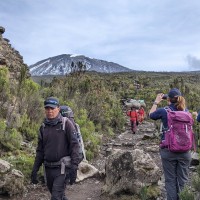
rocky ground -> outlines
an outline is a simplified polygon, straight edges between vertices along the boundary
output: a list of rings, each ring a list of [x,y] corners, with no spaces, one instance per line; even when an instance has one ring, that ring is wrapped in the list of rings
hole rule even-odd
[[[105,140],[102,146],[101,145],[101,150],[99,156],[94,159],[91,164],[101,171],[104,169],[105,157],[112,153],[113,148],[128,149],[133,149],[134,147],[139,145],[140,147],[144,146],[147,147],[146,142],[141,140],[145,132],[149,132],[151,135],[155,130],[151,123],[145,122],[138,126],[138,133],[133,135],[130,130],[130,127],[127,126],[127,130],[123,133],[114,137],[114,138],[109,140]],[[133,200],[133,196],[125,195],[126,194],[113,197],[108,197],[104,194],[102,189],[104,184],[104,180],[98,177],[96,178],[90,178],[71,186],[68,186],[66,190],[67,197],[71,200],[100,200],[121,199],[129,199]],[[13,200],[48,200],[50,197],[49,193],[44,185],[28,185],[25,193],[23,196],[8,198]],[[156,155],[152,155],[157,158],[157,164],[160,165],[159,157],[156,152]],[[5,195],[4,197],[0,197],[0,199],[8,199]],[[155,142],[153,144],[148,144],[148,146],[156,145]],[[148,142],[149,143],[149,139]]]
[[[101,171],[104,170],[104,166],[106,157],[111,154],[113,149],[131,149],[136,148],[143,149],[149,153],[152,157],[157,165],[162,169],[160,158],[158,150],[158,140],[155,139],[155,135],[156,131],[154,125],[148,122],[144,122],[144,123],[138,126],[138,130],[137,134],[132,134],[128,125],[127,130],[123,133],[114,137],[114,138],[109,140],[105,140],[102,146],[101,145],[101,150],[99,156],[94,159],[91,164]],[[103,178],[93,177],[71,186],[67,186],[66,193],[69,200],[112,200],[135,200],[140,199],[134,196],[127,194],[123,194],[116,196],[109,197],[105,194],[103,192],[104,181]],[[50,198],[49,193],[44,185],[39,184],[37,185],[28,185],[25,193],[23,196],[15,197],[11,197],[9,198],[5,196],[3,197],[0,196],[0,199],[23,200],[49,200]],[[156,200],[165,200],[164,180],[162,178],[159,185],[163,194]]]

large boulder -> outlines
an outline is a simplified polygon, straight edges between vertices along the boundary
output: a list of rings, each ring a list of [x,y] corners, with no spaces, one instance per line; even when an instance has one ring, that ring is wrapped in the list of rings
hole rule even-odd
[[[0,193],[3,194],[7,194],[11,196],[16,194],[20,194],[24,192],[24,175],[19,171],[15,169],[13,169],[13,166],[9,163],[8,162],[1,159],[0,160]]]
[[[158,182],[162,174],[160,169],[155,163],[148,153],[146,153],[142,150],[136,149],[131,151],[125,150],[120,150],[113,154],[108,157],[105,165],[106,177],[105,183],[104,190],[111,195],[127,192],[134,194],[139,194],[141,190],[144,186],[148,186],[157,185]]]

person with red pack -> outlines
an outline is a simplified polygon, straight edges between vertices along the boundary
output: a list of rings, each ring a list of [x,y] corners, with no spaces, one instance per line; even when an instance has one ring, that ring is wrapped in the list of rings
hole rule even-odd
[[[129,116],[130,117],[131,129],[134,135],[136,133],[138,120],[138,116],[137,111],[135,107],[131,107],[131,110],[127,111],[127,116]]]
[[[140,125],[142,122],[143,122],[145,114],[145,110],[144,110],[143,106],[141,106],[138,111],[138,121]]]

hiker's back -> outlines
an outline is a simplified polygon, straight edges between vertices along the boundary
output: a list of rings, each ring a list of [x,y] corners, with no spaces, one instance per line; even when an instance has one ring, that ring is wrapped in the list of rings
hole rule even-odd
[[[132,111],[128,111],[127,114],[130,118],[132,120],[136,121],[137,119],[137,111],[135,110],[130,110]]]
[[[194,144],[194,136],[192,127],[194,122],[191,113],[184,111],[173,111],[169,109],[167,109],[168,129],[165,134],[165,140],[161,143],[161,147],[163,146],[167,146],[171,152],[185,152],[192,149],[192,148]]]
[[[191,160],[191,152],[190,152],[193,134],[192,129],[193,120],[190,113],[185,111],[186,109],[186,104],[185,99],[177,88],[172,88],[167,95],[167,101],[166,103],[171,110],[167,110],[164,108],[159,108],[158,106],[161,101],[163,101],[165,94],[161,93],[157,94],[154,102],[149,112],[149,117],[154,120],[161,120],[163,125],[162,130],[160,150],[159,150],[161,158],[165,179],[165,185],[167,197],[168,200],[171,199],[175,200],[179,199],[179,194],[184,187],[187,182],[189,173],[189,168]]]

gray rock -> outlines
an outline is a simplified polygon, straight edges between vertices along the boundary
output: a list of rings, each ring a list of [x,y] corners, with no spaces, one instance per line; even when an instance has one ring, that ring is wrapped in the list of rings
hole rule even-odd
[[[10,42],[10,40],[6,38],[3,39],[8,43]]]
[[[18,194],[22,194],[23,193],[25,188],[24,187],[24,175],[19,171],[15,169],[12,169],[12,165],[6,161],[1,159],[0,160],[0,172],[1,176],[0,183],[0,189],[1,193],[6,193],[10,195],[10,196]]]
[[[105,170],[106,168],[106,176],[104,190],[111,195],[112,195],[128,191],[133,194],[139,194],[141,189],[144,185],[148,186],[157,184],[161,176],[161,171],[152,159],[148,153],[144,153],[143,150],[136,149],[131,151],[125,150],[120,150],[108,157],[106,163]]]
[[[192,152],[191,155],[192,156],[191,165],[194,166],[199,165],[199,154],[195,152]]]
[[[155,138],[155,135],[153,134],[144,134],[143,138],[142,139],[142,140],[153,139]]]
[[[10,171],[11,169],[12,164],[11,166],[11,164],[4,160],[0,159],[0,174],[4,174]]]
[[[79,182],[87,178],[89,178],[95,176],[99,173],[99,170],[97,169],[92,165],[86,162],[87,161],[82,161],[79,165],[77,173],[77,177],[76,182]]]
[[[3,34],[5,32],[5,28],[1,26],[0,27],[0,34]]]
[[[6,65],[6,61],[5,57],[1,54],[0,55],[0,65]]]

